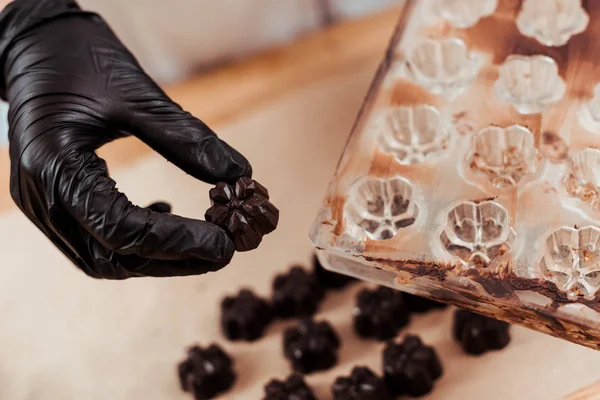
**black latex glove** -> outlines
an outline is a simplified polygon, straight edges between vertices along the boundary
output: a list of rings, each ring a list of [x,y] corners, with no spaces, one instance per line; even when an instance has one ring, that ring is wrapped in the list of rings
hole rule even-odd
[[[166,276],[200,274],[221,268],[229,262],[234,252],[234,244],[224,230],[206,222],[156,212],[133,205],[109,177],[105,162],[94,153],[97,148],[115,139],[131,134],[136,136],[177,166],[198,179],[211,183],[221,181],[234,182],[239,176],[251,176],[251,166],[245,158],[215,135],[206,125],[181,109],[144,72],[135,59],[98,15],[81,11],[73,0],[15,0],[0,13],[0,65],[2,69],[0,95],[10,103],[9,132],[11,167],[11,195],[22,211],[84,272],[93,277],[119,279],[135,276]]]

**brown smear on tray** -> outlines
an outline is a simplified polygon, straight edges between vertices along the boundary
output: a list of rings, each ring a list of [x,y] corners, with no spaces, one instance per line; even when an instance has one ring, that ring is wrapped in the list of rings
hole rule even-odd
[[[561,163],[567,160],[568,156],[569,148],[566,142],[559,136],[553,132],[547,131],[542,133],[542,137],[541,142],[539,148],[543,156],[553,163]]]
[[[405,106],[426,105],[439,106],[441,103],[440,99],[422,87],[415,83],[410,82],[404,79],[399,79],[394,82],[394,86],[392,90],[390,102],[390,106]]]
[[[479,284],[488,294],[474,293],[472,289],[453,286],[452,291],[440,287],[438,298],[431,297],[435,300],[440,300],[481,313],[494,318],[521,325],[598,350],[600,345],[596,338],[600,333],[596,330],[590,332],[590,328],[571,321],[559,320],[552,315],[561,306],[572,302],[554,284],[542,279],[532,279],[515,276],[509,261],[492,270],[465,269],[456,264],[425,262],[413,260],[390,260],[365,256],[356,256],[374,264],[383,269],[399,273],[397,284],[406,285],[417,279],[425,278],[441,283],[450,276],[465,277]],[[514,291],[532,291],[543,295],[552,301],[548,307],[520,307],[521,302]],[[597,312],[600,311],[599,297],[589,301],[578,301]]]
[[[346,196],[341,196],[334,196],[326,198],[326,206],[330,208],[332,213],[332,217],[331,221],[326,221],[322,223],[333,225],[333,234],[337,236],[341,235],[345,232],[344,213],[344,209],[346,201]]]

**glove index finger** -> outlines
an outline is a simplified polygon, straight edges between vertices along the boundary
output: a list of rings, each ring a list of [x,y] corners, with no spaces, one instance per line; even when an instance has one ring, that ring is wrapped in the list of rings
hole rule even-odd
[[[147,91],[143,93],[139,90],[131,91],[128,97],[137,97],[128,99],[128,130],[181,169],[200,180],[213,184],[222,181],[233,182],[242,176],[252,177],[252,167],[246,158],[235,149],[221,139],[204,123],[187,112],[183,111],[181,107],[172,101],[156,84],[146,77],[148,81],[149,91],[155,95],[149,97]]]
[[[197,220],[166,213],[160,213],[133,205],[126,195],[117,190],[115,181],[109,178],[105,162],[92,152],[86,152],[82,156],[69,159],[62,168],[59,187],[62,204],[86,231],[108,249],[124,255],[134,254],[146,258],[168,260],[179,260],[192,258],[227,264],[233,256],[235,245],[224,230],[205,221]]]

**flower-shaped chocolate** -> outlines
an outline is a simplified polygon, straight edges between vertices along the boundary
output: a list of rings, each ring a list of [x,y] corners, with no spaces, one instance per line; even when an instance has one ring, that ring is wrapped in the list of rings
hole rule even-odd
[[[515,232],[509,224],[506,210],[499,204],[493,201],[485,201],[478,203],[467,201],[459,204],[448,212],[447,220],[440,237],[442,243],[447,252],[459,258],[467,268],[487,268],[495,258],[509,251],[516,236]]]
[[[310,387],[305,382],[301,374],[293,373],[284,381],[276,379],[271,380],[265,387],[265,396],[263,400],[317,400],[317,399]]]
[[[430,392],[433,388],[434,383],[442,374],[442,367],[438,357],[434,349],[423,344],[419,337],[411,335],[407,335],[402,343],[397,343],[391,342],[384,348],[383,355],[383,364],[384,378],[389,388],[393,394],[397,396],[407,394],[411,396],[421,396]]]
[[[524,0],[521,11],[517,18],[517,25],[520,31],[523,35],[533,37],[546,46],[562,46],[566,44],[572,36],[584,31],[589,23],[589,17],[582,5],[580,0]]]
[[[332,386],[333,400],[393,400],[392,394],[390,394],[384,381],[376,375],[367,367],[361,366],[356,366],[351,372],[350,376],[346,377],[337,377]]]
[[[241,176],[233,186],[223,182],[218,183],[210,192],[211,206],[205,214],[206,221],[213,223],[227,230],[233,238],[237,251],[247,251],[257,248],[265,234],[272,232],[277,227],[279,216],[279,210],[270,202],[267,189],[251,178]]]
[[[453,325],[453,337],[461,346],[466,353],[474,355],[479,355],[491,350],[499,350],[507,346],[510,341],[509,324],[505,322],[486,317],[463,309],[455,310]]]
[[[520,114],[534,114],[543,112],[546,108],[562,99],[566,91],[566,86],[558,71],[558,66],[552,58],[540,55],[530,56],[510,55],[500,68],[498,80],[494,83],[494,91],[498,99],[511,103]]]
[[[290,362],[294,370],[306,374],[317,371],[330,369],[337,361],[337,354],[340,343],[339,337],[330,324],[324,321],[316,322],[311,319],[306,318],[300,320],[296,326],[287,328],[284,332],[284,355]]]
[[[431,5],[430,10],[457,28],[468,28],[477,24],[482,18],[492,15],[498,7],[498,0],[431,0]]]
[[[353,310],[353,323],[355,332],[361,337],[370,338],[374,338],[378,340],[387,340],[395,337],[402,328],[407,325],[410,319],[410,312],[405,305],[402,292],[386,287],[380,286],[373,290],[366,288],[360,291],[357,296],[355,308]]]
[[[461,39],[455,38],[435,39],[427,38],[419,42],[408,54],[407,65],[414,81],[432,93],[450,97],[460,92],[470,85],[477,74],[481,64],[479,57],[470,53],[465,43]]]
[[[239,340],[254,341],[261,337],[264,331],[273,318],[273,312],[267,301],[257,296],[248,289],[242,289],[237,296],[228,296],[223,299],[221,305],[221,327],[224,334],[229,340]]]
[[[442,153],[447,147],[449,133],[444,125],[439,112],[436,108],[428,105],[409,107],[400,106],[386,110],[382,116],[374,125],[373,132],[377,142],[382,151],[393,155],[398,163],[406,165],[423,163]]]
[[[214,344],[206,348],[202,348],[198,346],[194,346],[189,349],[187,359],[180,363],[178,369],[178,373],[182,390],[192,393],[195,399],[200,400],[211,399],[232,387],[236,379],[236,375],[233,369],[233,360],[218,346]]]
[[[400,177],[393,177],[385,179],[367,177],[358,181],[351,187],[345,209],[345,216],[349,223],[349,229],[353,229],[357,236],[365,235],[374,240],[385,240],[394,237],[399,230],[413,224],[418,214],[418,208],[412,198],[412,186],[408,180]]]
[[[522,178],[536,172],[540,161],[537,150],[535,147],[533,134],[526,128],[519,125],[513,125],[506,128],[492,126],[485,128],[476,134],[473,138],[471,152],[467,158],[467,162],[474,173],[486,176],[494,187],[501,188],[516,186]]]
[[[561,227],[548,236],[545,243],[545,252],[540,264],[542,272],[546,279],[556,284],[558,288],[568,293],[569,297],[583,297],[592,298],[600,288],[600,228],[591,226],[581,228]]]
[[[586,203],[596,212],[600,212],[600,149],[592,148],[587,148],[577,154],[571,159],[568,176],[565,180],[565,186],[570,196],[577,198]]]

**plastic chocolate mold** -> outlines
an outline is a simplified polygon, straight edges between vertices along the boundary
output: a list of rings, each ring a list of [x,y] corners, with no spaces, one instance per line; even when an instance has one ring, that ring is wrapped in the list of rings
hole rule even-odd
[[[447,221],[440,238],[445,250],[459,259],[467,268],[488,268],[495,259],[509,251],[516,235],[514,231],[508,224],[508,214],[502,206],[492,201],[485,201],[480,203],[470,202],[464,202],[454,207],[448,212]]]
[[[406,179],[398,177],[388,179],[370,178],[361,179],[351,189],[348,204],[347,202],[345,213],[350,224],[354,225],[354,236],[361,238],[365,235],[374,240],[384,240],[393,238],[399,230],[413,224],[418,214],[418,207],[412,200],[412,185]]]
[[[514,125],[506,128],[502,128],[493,126],[485,128],[474,135],[471,153],[467,160],[472,171],[487,177],[492,185],[497,188],[514,187],[520,182],[522,178],[535,173],[539,164],[538,153],[534,143],[534,135],[526,128],[518,125]]]
[[[426,38],[420,41],[410,50],[407,62],[408,69],[414,81],[432,93],[451,97],[465,89],[474,79],[479,69],[480,61],[478,57],[470,52],[462,39],[454,38],[436,39]]]
[[[517,111],[523,114],[530,114],[541,113],[550,105],[560,100],[565,95],[565,84],[558,73],[558,66],[552,58],[540,55],[530,56],[513,56],[507,58],[499,71],[499,77],[494,86],[494,90],[497,97],[502,100],[511,103]]]
[[[580,0],[524,0],[522,9],[517,19],[517,25],[520,31],[523,35],[533,37],[546,46],[562,46],[566,44],[572,36],[584,31],[589,23],[589,16],[583,8]]]
[[[600,288],[600,228],[589,226],[578,229],[569,227],[562,227],[553,232],[547,239],[545,245],[545,252],[541,261],[541,265],[545,278],[556,284],[558,288],[567,292],[570,297],[582,296],[588,298],[593,298]]]
[[[399,164],[419,164],[440,155],[447,147],[449,131],[446,127],[438,110],[430,105],[421,105],[414,107],[397,107],[387,110],[377,123],[373,129],[377,141],[382,151],[392,154]]]
[[[565,185],[570,196],[574,197],[588,204],[595,212],[600,212],[600,149],[592,148],[587,148],[572,157],[569,168],[569,173],[565,181]]]
[[[600,45],[593,32],[600,32],[600,2],[538,1],[529,0],[467,1],[409,0],[352,132],[310,234],[324,268],[445,303],[453,304],[494,318],[521,325],[600,350],[600,128],[600,90],[593,87],[600,82]],[[550,11],[557,10],[546,27],[540,21]],[[579,15],[586,27],[570,24]]]

